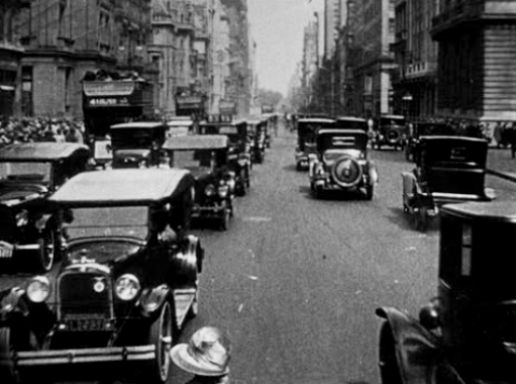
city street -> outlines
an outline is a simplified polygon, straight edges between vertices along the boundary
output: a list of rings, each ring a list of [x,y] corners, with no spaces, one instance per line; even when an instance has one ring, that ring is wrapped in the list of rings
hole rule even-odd
[[[420,306],[436,293],[438,242],[437,225],[425,234],[415,231],[401,211],[401,172],[414,166],[405,161],[402,153],[389,150],[371,152],[370,157],[375,160],[380,172],[380,183],[372,203],[359,197],[315,200],[309,194],[307,172],[296,172],[293,158],[296,136],[281,130],[268,153],[264,164],[254,166],[251,193],[236,201],[236,215],[227,232],[205,229],[195,231],[200,237],[207,253],[201,280],[200,313],[187,327],[181,339],[185,340],[202,325],[213,325],[226,330],[232,343],[231,375],[233,383],[378,383],[377,360],[377,345],[379,321],[373,313],[379,305],[396,306],[416,315]],[[515,200],[516,185],[490,176],[486,185],[495,189],[500,200]],[[170,383],[186,382],[190,377],[174,366]],[[22,281],[23,277],[2,277],[0,281],[3,288]]]

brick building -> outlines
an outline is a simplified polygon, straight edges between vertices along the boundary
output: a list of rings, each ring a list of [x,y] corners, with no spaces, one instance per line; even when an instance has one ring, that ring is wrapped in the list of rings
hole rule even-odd
[[[21,113],[21,58],[24,50],[19,40],[16,22],[22,9],[28,6],[28,2],[20,0],[5,0],[0,3],[0,116],[8,116]]]
[[[348,25],[348,33],[351,41],[348,45],[348,57],[351,63],[348,67],[354,83],[347,95],[354,100],[350,103],[353,109],[346,112],[353,114],[367,116],[392,112],[393,108],[392,97],[391,74],[395,67],[393,55],[390,50],[390,46],[394,38],[394,5],[393,0],[367,0],[359,1],[349,0],[353,9],[349,11],[348,5],[349,18],[353,18]]]
[[[440,0],[439,14],[433,20],[433,38],[439,42],[438,67],[438,112],[443,115],[455,118],[492,122],[497,121],[516,121],[516,1],[480,0],[476,1],[450,0]]]
[[[437,43],[433,41],[431,36],[432,20],[436,15],[437,9],[435,2],[422,0],[397,0],[395,4],[395,39],[392,47],[395,57],[397,68],[393,75],[394,103],[395,112],[415,118],[434,115],[436,110],[437,64]]]
[[[119,0],[31,0],[22,10],[19,17],[21,43],[25,50],[22,60],[23,98],[22,113],[26,115],[82,117],[82,104],[81,81],[86,71],[101,68],[109,70],[135,70],[146,76],[155,77],[156,73],[147,62],[147,45],[150,41],[151,34],[150,19],[150,0],[127,1]]]

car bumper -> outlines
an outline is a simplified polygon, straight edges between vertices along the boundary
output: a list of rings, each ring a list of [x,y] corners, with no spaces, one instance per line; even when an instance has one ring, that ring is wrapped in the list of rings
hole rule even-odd
[[[224,212],[227,208],[227,204],[216,204],[214,205],[208,205],[204,206],[198,205],[194,205],[192,212],[192,218],[201,218],[220,217]]]
[[[319,189],[331,191],[357,191],[369,184],[366,180],[361,180],[356,184],[348,187],[344,187],[337,184],[327,179],[315,179],[313,182],[314,187]]]

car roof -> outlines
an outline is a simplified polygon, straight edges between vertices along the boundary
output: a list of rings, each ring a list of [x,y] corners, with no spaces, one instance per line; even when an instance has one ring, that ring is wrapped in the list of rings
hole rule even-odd
[[[332,135],[362,135],[367,136],[367,133],[362,130],[358,129],[320,129],[317,133],[317,135],[331,134]]]
[[[334,123],[335,121],[334,119],[326,118],[300,118],[298,121],[298,123]]]
[[[169,127],[182,127],[193,124],[193,121],[191,120],[174,120],[170,121],[167,121],[166,125]]]
[[[487,221],[514,223],[516,224],[516,202],[498,201],[500,202],[471,202],[459,204],[449,204],[442,207],[442,212],[451,215],[470,220],[481,219]]]
[[[113,129],[147,129],[162,128],[167,127],[161,122],[147,122],[143,121],[141,122],[135,122],[116,124],[111,126],[110,128]]]
[[[228,137],[225,135],[191,135],[187,136],[182,136],[172,137],[168,139],[164,144],[162,148],[165,150],[185,150],[208,149],[218,149],[227,148],[228,144]]]
[[[147,205],[163,201],[180,192],[193,183],[191,174],[186,170],[180,169],[113,169],[115,170],[97,171],[80,173],[69,180],[55,193],[50,197],[50,201],[65,205],[80,206],[112,206],[135,205]]]
[[[89,156],[89,149],[86,145],[74,143],[39,142],[29,143],[10,144],[0,149],[0,161],[31,161],[35,162],[42,161],[56,161],[70,157],[75,154],[81,154],[85,156]]]
[[[434,141],[444,141],[442,140],[458,141],[481,142],[486,142],[486,139],[464,136],[442,135],[428,136],[424,135],[420,137],[420,141],[425,141],[429,142]]]
[[[383,118],[400,119],[406,119],[405,116],[401,115],[393,115],[387,114],[383,114],[378,117]]]
[[[345,121],[362,122],[367,123],[367,120],[363,118],[359,117],[349,116],[339,116],[334,120],[341,121]]]

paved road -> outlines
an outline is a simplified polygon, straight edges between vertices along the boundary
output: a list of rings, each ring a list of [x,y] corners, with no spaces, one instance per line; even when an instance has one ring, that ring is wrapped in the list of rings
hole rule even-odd
[[[184,340],[201,325],[210,324],[226,329],[233,344],[232,379],[234,383],[264,383],[271,384],[300,383],[339,384],[378,383],[377,358],[377,338],[379,323],[373,312],[380,305],[391,305],[406,309],[415,314],[420,306],[436,292],[438,234],[436,230],[421,234],[411,229],[401,210],[401,171],[413,167],[404,161],[401,152],[383,151],[370,154],[379,167],[380,183],[374,200],[370,202],[358,198],[315,200],[309,196],[307,174],[295,171],[293,160],[294,136],[284,132],[274,142],[264,164],[254,169],[251,194],[236,201],[236,216],[229,231],[198,230],[208,254],[201,282],[200,315],[189,324],[183,335]],[[514,199],[516,185],[489,177],[488,184],[497,190],[502,200]],[[174,369],[170,383],[183,383],[191,377]]]

